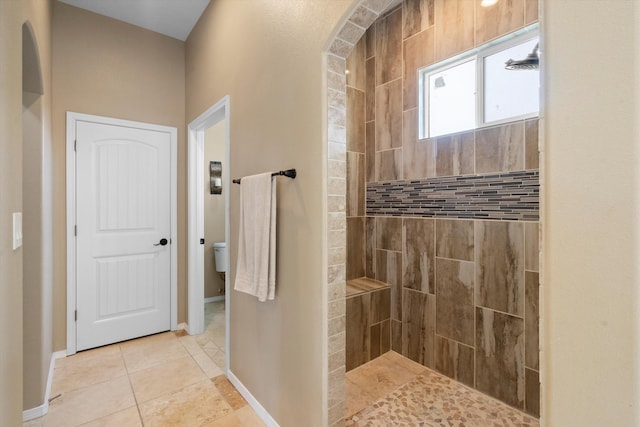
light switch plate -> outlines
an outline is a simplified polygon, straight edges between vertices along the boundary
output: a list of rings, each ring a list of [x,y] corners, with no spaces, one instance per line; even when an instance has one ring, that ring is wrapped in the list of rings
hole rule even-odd
[[[13,213],[13,250],[15,250],[22,246],[22,212]]]

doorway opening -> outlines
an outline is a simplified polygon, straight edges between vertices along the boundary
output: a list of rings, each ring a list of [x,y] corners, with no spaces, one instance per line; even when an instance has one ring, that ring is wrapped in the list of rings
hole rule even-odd
[[[218,306],[222,301],[225,307],[224,324],[225,374],[228,374],[229,364],[229,271],[228,256],[214,257],[215,251],[221,249],[221,244],[225,243],[224,249],[228,252],[229,232],[229,194],[228,187],[231,183],[229,161],[229,97],[225,96],[189,124],[188,129],[188,318],[187,332],[192,335],[202,334],[205,330],[205,300],[209,302],[217,301]],[[207,274],[207,298],[205,298],[205,268],[209,270]],[[208,197],[205,201],[205,192]]]

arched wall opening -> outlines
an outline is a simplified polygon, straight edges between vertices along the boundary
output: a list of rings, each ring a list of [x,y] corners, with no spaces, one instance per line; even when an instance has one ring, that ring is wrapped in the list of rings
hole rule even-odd
[[[407,79],[414,79],[412,71],[406,72],[404,60],[411,43],[403,44],[405,40],[416,40],[421,37],[435,37],[423,30],[433,25],[434,16],[442,12],[442,2],[423,0],[410,1],[365,0],[354,2],[353,6],[336,28],[326,50],[327,124],[327,249],[327,356],[327,396],[326,405],[328,425],[338,425],[344,422],[345,410],[345,375],[348,368],[348,350],[346,346],[346,326],[349,321],[346,315],[346,281],[350,279],[351,272],[347,269],[347,255],[351,245],[347,223],[353,220],[348,212],[349,205],[353,203],[350,175],[358,168],[368,169],[372,167],[360,159],[355,161],[347,147],[348,139],[347,109],[353,108],[348,93],[350,84],[347,79],[354,80],[353,73],[359,73],[365,70],[352,70],[353,64],[348,62],[351,53],[362,48],[360,40],[370,36],[369,28],[380,18],[387,19],[387,15],[396,14],[401,26],[414,32],[409,35],[403,33],[400,42],[400,68],[394,71],[399,87],[400,118],[400,150],[396,150],[397,146],[393,145],[383,154],[394,153],[386,157],[376,152],[373,167],[377,171],[384,162],[388,167],[387,171],[401,171],[396,175],[386,172],[373,181],[413,180],[424,177],[408,174],[402,175],[403,161],[415,171],[421,169],[415,175],[424,173],[426,177],[436,177],[435,157],[427,157],[427,149],[415,144],[403,154],[402,149],[405,127],[410,130],[413,117],[417,117],[416,106],[406,104]],[[466,24],[477,25],[471,35],[468,45],[438,46],[441,50],[431,54],[429,60],[443,59],[482,44],[480,39],[476,44],[476,38],[489,40],[534,22],[538,17],[538,0],[521,0],[519,13],[523,23],[511,23],[504,25],[494,34],[490,34],[490,26],[483,27],[473,22],[484,12],[479,10],[479,0],[474,10],[473,2]],[[535,270],[536,285],[538,274],[538,223],[514,222],[503,226],[516,229],[515,233],[522,236],[520,254],[524,262],[524,240],[535,242],[535,248],[528,251],[535,260],[535,267],[527,267],[518,272],[522,277],[518,285],[518,292],[524,300],[525,280],[529,280],[529,274],[523,270]],[[404,245],[401,249],[379,248],[384,255],[397,255],[399,259],[385,257],[387,266],[391,265],[397,271],[401,295],[407,292],[402,285]],[[525,153],[521,157],[522,165],[510,170],[538,169],[537,136],[537,119],[528,123],[517,123],[518,131],[522,130],[522,145],[524,151],[525,129],[536,129],[536,144],[529,158],[535,158],[535,166],[525,166]],[[518,367],[518,371],[531,376],[531,383],[536,383],[531,392],[531,399],[536,400],[539,395],[537,341],[530,351],[538,370],[525,369],[524,363]],[[425,300],[435,312],[436,293],[432,290],[414,293]],[[435,353],[432,349],[432,359],[428,360],[426,354],[412,359],[423,357],[419,362],[426,366],[435,368]],[[365,69],[368,74],[370,65],[375,69],[376,79],[380,76],[378,58],[371,64],[367,59]],[[502,221],[487,221],[475,225],[476,233],[488,224],[492,225]],[[403,321],[392,322],[390,330],[407,327]],[[519,395],[525,383],[519,379],[517,386]],[[409,15],[404,12],[408,6],[418,11]],[[524,315],[519,314],[520,318],[515,321],[524,326]],[[515,406],[525,409],[523,397]],[[432,171],[426,171],[429,160],[434,163]],[[530,322],[537,325],[537,311]],[[436,152],[436,146],[434,141],[429,151]],[[473,319],[477,310],[482,312],[483,308],[473,308]],[[365,223],[365,233],[369,232],[369,222]],[[507,15],[508,11],[500,9],[499,14]],[[419,141],[424,147],[432,142]],[[401,13],[396,9],[401,3],[403,8]],[[404,220],[394,221],[402,224],[400,228],[404,227]],[[428,345],[433,349],[436,343],[432,341]],[[498,19],[485,16],[481,20]],[[417,14],[422,20],[412,20]],[[464,347],[471,352],[476,351],[471,347]],[[374,114],[379,112],[374,103]],[[347,67],[351,74],[346,78]],[[526,291],[530,288],[538,288],[533,283]],[[528,361],[528,369],[534,362]],[[400,311],[404,302],[400,300]],[[368,123],[364,126],[369,133]],[[377,253],[373,255],[374,260],[378,257]],[[452,341],[454,347],[459,344]],[[372,221],[375,227],[377,220]],[[444,19],[441,14],[438,19]],[[377,86],[375,92],[378,98]],[[365,169],[364,174],[370,173]]]
[[[327,168],[327,188],[326,192],[327,220],[327,298],[326,340],[327,344],[326,400],[327,426],[344,425],[346,386],[345,382],[346,366],[346,255],[347,251],[346,230],[346,217],[347,175],[346,152],[347,133],[346,128],[346,59],[366,31],[391,4],[392,0],[359,0],[354,3],[341,22],[336,27],[334,34],[330,39],[326,51],[326,66]]]

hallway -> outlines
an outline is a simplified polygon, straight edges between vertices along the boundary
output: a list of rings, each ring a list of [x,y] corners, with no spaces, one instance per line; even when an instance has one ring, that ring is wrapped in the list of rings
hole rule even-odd
[[[222,301],[206,304],[205,309],[206,330],[202,335],[190,336],[183,330],[158,334],[82,352],[56,361],[51,393],[52,400],[47,415],[23,424],[30,427],[51,426],[166,426],[170,425],[193,426],[257,427],[265,425],[224,375],[224,337],[225,305]]]

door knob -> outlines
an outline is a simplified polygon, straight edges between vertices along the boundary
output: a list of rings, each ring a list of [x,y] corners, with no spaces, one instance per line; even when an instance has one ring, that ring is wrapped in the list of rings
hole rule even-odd
[[[163,246],[167,245],[168,241],[166,238],[162,238],[159,242],[159,243],[153,245],[155,246],[159,246],[159,245]]]

